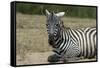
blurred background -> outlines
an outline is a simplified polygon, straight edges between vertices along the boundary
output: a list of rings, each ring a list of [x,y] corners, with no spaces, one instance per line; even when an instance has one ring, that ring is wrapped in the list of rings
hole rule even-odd
[[[18,9],[15,11],[25,14],[31,14],[40,15],[44,15],[45,13],[45,9],[48,9],[49,11],[60,12],[61,11],[66,12],[65,16],[70,17],[75,17],[88,18],[96,18],[96,7],[91,7],[85,6],[81,7],[83,6],[74,6],[60,5],[52,5],[44,4],[46,5],[42,4],[31,4],[25,3],[27,4],[23,3],[17,3],[16,9]]]
[[[46,24],[45,9],[49,10],[50,12],[54,11],[55,13],[64,11],[65,13],[64,17],[60,18],[63,20],[65,27],[69,27],[73,29],[79,28],[92,27],[96,27],[96,7],[83,6],[79,6],[63,5],[56,5],[42,4],[26,3],[16,3],[16,47],[17,59],[16,57],[17,61],[17,65],[34,64],[41,64],[48,63],[47,61],[47,57],[52,54],[51,51],[52,53],[52,49],[49,45],[48,42],[48,38],[46,29],[46,25],[44,24]]]

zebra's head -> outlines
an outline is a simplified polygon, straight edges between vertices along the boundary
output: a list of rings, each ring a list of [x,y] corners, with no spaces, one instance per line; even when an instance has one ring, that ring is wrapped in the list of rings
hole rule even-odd
[[[60,18],[62,16],[66,13],[64,12],[60,12],[56,14],[54,12],[50,13],[47,9],[46,11],[47,23],[46,22],[47,31],[49,35],[50,39],[54,39],[54,35],[55,37],[58,33],[59,34],[60,31],[63,25],[63,23]]]

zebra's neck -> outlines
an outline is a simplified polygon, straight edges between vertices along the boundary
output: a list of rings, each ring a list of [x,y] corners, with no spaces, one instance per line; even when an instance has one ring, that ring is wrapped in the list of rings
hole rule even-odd
[[[58,38],[55,43],[55,47],[54,51],[58,56],[62,56],[66,51],[66,47],[69,47],[66,45],[69,45],[70,37],[69,33],[69,29],[65,30],[67,29],[65,27],[63,30],[62,28],[61,34]]]
[[[65,44],[66,46],[67,44],[67,42],[69,38],[69,34],[68,30],[66,30],[65,28],[61,30],[60,33],[61,33],[60,36],[55,37],[58,38],[54,41],[57,41],[55,43],[55,47],[62,51]]]

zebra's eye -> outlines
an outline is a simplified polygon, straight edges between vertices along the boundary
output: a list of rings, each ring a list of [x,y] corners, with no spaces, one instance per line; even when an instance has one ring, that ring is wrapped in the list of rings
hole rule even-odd
[[[49,25],[50,24],[46,24],[47,28]]]
[[[54,25],[58,27],[60,25],[58,24]]]

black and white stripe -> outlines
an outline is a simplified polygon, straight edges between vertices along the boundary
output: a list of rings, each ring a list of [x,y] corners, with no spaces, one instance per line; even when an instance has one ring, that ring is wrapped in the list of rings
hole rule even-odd
[[[59,39],[58,37],[57,40],[55,42],[55,47],[56,51],[54,52],[58,52],[57,53],[60,57],[62,55],[63,57],[66,53],[67,55],[67,56],[71,57],[80,56],[78,55],[83,56],[88,58],[93,57],[94,57],[96,53],[95,54],[96,50],[96,28],[92,28],[88,27],[89,28],[81,29],[69,29],[71,28],[67,29],[64,28],[62,32],[62,39],[59,35]],[[56,37],[58,36],[53,36]],[[75,49],[77,50],[72,50]],[[72,56],[69,56],[70,55]]]
[[[55,48],[54,46],[54,51],[59,57],[63,57],[70,58],[77,57],[92,58],[96,56],[96,28],[88,27],[89,28],[81,29],[72,29],[68,28],[70,29],[63,28],[62,32],[62,36],[53,36],[56,38],[57,37],[56,41],[55,39],[55,45],[54,43]]]

